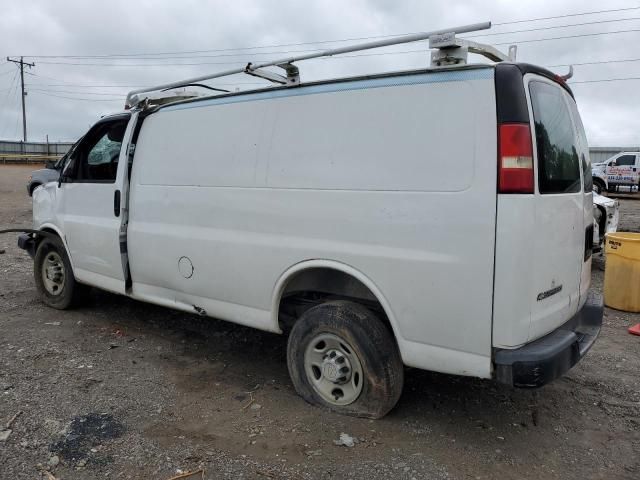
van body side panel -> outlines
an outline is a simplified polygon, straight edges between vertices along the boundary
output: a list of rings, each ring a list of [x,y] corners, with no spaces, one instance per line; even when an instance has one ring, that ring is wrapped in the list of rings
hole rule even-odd
[[[275,332],[271,310],[275,286],[281,275],[295,264],[318,258],[348,265],[372,281],[388,303],[403,358],[409,366],[451,373],[489,377],[491,373],[491,324],[496,198],[496,115],[492,67],[338,83],[210,100],[161,109],[146,119],[139,136],[133,169],[128,237],[133,296],[187,309],[194,304],[212,316]],[[177,268],[181,257],[188,257],[193,265],[193,275],[186,279]]]

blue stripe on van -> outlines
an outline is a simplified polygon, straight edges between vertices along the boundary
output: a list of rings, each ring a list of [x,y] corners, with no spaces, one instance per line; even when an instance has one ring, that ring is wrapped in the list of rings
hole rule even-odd
[[[171,111],[202,107],[251,101],[325,93],[397,86],[449,82],[488,79],[493,79],[494,73],[494,68],[478,68],[454,71],[433,72],[422,74],[412,74],[381,78],[340,82],[275,90],[256,93],[249,92],[245,95],[237,95],[181,104],[162,108],[163,111]]]

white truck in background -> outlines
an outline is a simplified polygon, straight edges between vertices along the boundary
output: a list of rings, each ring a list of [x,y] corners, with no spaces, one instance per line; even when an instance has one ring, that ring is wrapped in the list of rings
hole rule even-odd
[[[592,163],[592,173],[594,186],[594,190],[598,193],[603,193],[607,191],[614,191],[621,186],[628,187],[631,189],[640,187],[640,152],[631,152],[621,152],[602,162]]]
[[[153,104],[139,91],[129,97],[131,109],[99,120],[72,151],[58,183],[49,183],[33,192],[34,229],[43,235],[23,234],[18,243],[34,255],[35,282],[45,304],[64,309],[81,299],[89,285],[139,300],[289,335],[287,363],[294,387],[305,400],[341,413],[376,418],[388,413],[402,393],[404,366],[489,379],[524,388],[540,387],[563,374],[584,356],[598,335],[602,320],[602,299],[590,293],[593,213],[588,147],[573,93],[561,78],[543,68],[498,57],[495,64],[466,64],[466,48],[478,50],[478,44],[460,46],[446,31],[431,68],[300,84],[292,58],[280,65],[287,71],[282,86]]]

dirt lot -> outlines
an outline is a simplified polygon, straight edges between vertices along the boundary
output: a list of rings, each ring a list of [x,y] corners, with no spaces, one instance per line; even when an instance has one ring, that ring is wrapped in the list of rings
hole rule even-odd
[[[47,469],[59,479],[167,479],[183,471],[205,468],[205,479],[416,478],[488,479],[640,478],[640,338],[627,334],[627,327],[640,321],[640,316],[607,309],[602,335],[587,357],[564,378],[538,391],[513,390],[492,382],[407,370],[405,390],[397,408],[380,421],[345,418],[309,406],[295,394],[287,375],[284,337],[156,307],[94,290],[87,307],[59,313],[40,304],[32,281],[32,260],[15,246],[16,235],[0,235],[0,295],[0,429],[17,413],[8,439],[0,444],[0,478],[5,479],[48,478],[41,472]],[[24,185],[31,167],[0,166],[0,228],[31,225],[31,206]],[[640,231],[640,201],[622,200],[621,229]],[[597,255],[592,275],[595,287],[602,288],[604,260]],[[353,448],[333,445],[343,431],[359,440]]]

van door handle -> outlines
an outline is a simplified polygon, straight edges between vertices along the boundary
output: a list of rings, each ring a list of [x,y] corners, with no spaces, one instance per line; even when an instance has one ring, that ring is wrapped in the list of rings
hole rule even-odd
[[[120,214],[121,198],[121,194],[120,190],[116,190],[114,194],[114,215],[118,218]]]

